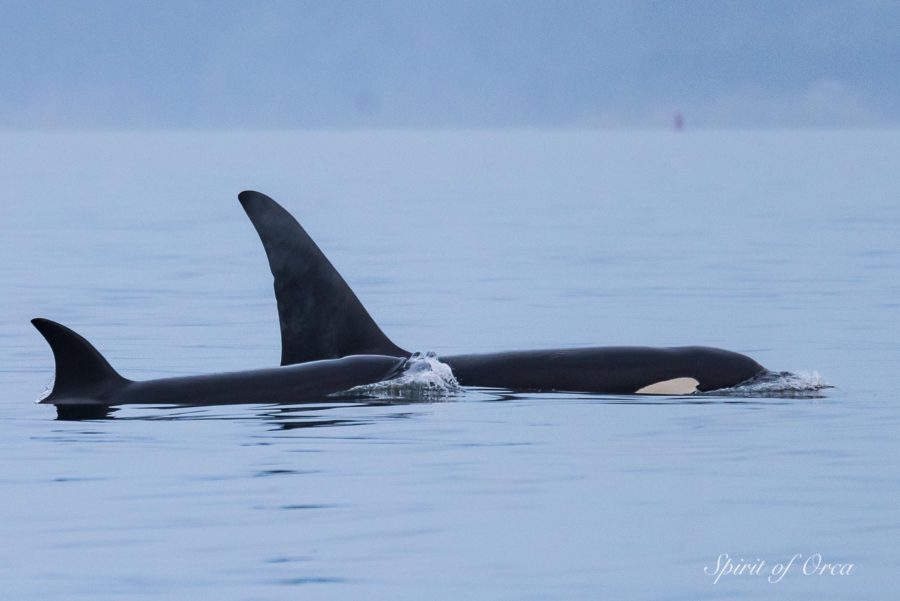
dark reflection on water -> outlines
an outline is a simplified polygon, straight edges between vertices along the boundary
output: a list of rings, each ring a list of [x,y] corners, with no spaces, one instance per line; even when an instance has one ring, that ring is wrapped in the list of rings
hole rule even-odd
[[[96,420],[112,418],[115,412],[119,408],[104,406],[57,406],[56,411],[58,421],[77,421]]]
[[[270,469],[257,472],[252,476],[257,477],[265,477],[289,475],[294,475],[316,473],[316,470],[303,470],[281,469]]]
[[[354,403],[348,401],[346,396],[341,402],[323,402],[319,401],[301,404],[275,405],[244,405],[171,407],[173,406],[142,406],[140,415],[128,415],[115,418],[122,421],[226,421],[259,420],[272,425],[274,430],[292,430],[296,429],[364,425],[372,423],[370,419],[321,418],[317,415],[305,415],[339,410],[344,407],[369,408],[392,407],[416,402],[401,397],[380,399],[375,400],[364,398]],[[394,411],[386,415],[382,415],[377,419],[407,419],[414,416],[410,413]],[[115,411],[122,408],[113,408],[106,417],[113,420]],[[79,421],[73,418],[65,421]]]
[[[285,430],[289,430],[307,428],[362,425],[370,422],[359,420],[336,419],[316,420],[312,419],[301,421],[291,421],[284,419],[272,419],[277,425],[277,429]]]

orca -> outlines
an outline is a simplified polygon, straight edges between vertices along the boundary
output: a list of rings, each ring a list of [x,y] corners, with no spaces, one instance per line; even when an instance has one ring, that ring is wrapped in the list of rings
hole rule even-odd
[[[676,395],[710,391],[732,387],[769,372],[753,359],[739,353],[710,347],[690,346],[665,348],[635,347],[607,347],[573,348],[439,356],[440,360],[449,365],[459,384],[465,386],[501,388],[516,391],[563,391],[613,394],[651,394]],[[239,193],[239,200],[262,241],[273,277],[282,338],[282,365],[368,353],[409,357],[410,353],[394,344],[379,328],[352,290],[308,234],[291,214],[271,198],[255,190]]]
[[[36,318],[31,321],[50,345],[55,361],[55,378],[51,392],[38,403],[56,405],[58,417],[65,419],[106,416],[111,406],[132,404],[177,405],[213,405],[247,403],[297,403],[320,399],[329,394],[392,378],[402,372],[406,361],[404,357],[377,355],[356,355],[273,368],[138,381],[129,380],[117,373],[91,343],[71,329],[48,319]]]

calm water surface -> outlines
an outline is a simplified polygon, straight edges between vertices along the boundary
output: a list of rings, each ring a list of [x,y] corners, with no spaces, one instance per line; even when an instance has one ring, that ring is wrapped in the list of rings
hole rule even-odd
[[[589,132],[239,133],[2,133],[2,278],[0,442],[0,577],[3,599],[534,599],[892,599],[900,587],[900,410],[900,132],[620,133]],[[235,199],[247,187],[270,193],[296,215],[333,261],[389,336],[406,348],[442,353],[606,344],[713,345],[748,353],[771,369],[808,373],[836,386],[818,396],[646,398],[472,390],[434,402],[122,409],[109,421],[60,422],[51,408],[33,405],[52,375],[52,355],[27,320],[40,315],[68,324],[91,340],[125,376],[138,379],[276,365],[280,355],[277,316],[264,252]],[[708,576],[723,552],[738,560],[767,562],[762,575]],[[849,576],[804,576],[801,563],[817,552],[827,562],[855,565]],[[766,582],[772,566],[803,554],[779,583]]]

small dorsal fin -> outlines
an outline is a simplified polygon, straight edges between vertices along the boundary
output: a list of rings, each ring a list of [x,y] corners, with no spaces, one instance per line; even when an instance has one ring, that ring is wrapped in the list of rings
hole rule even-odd
[[[32,323],[50,345],[55,361],[55,377],[52,391],[45,401],[50,402],[65,397],[90,397],[95,400],[102,400],[104,394],[129,381],[117,373],[95,347],[79,334],[60,324],[47,319],[35,318]]]
[[[245,191],[239,194],[239,199],[263,243],[273,277],[282,337],[282,365],[360,354],[378,354],[396,356],[409,356],[408,352],[395,345],[379,328],[349,286],[293,216],[271,198],[259,192]]]

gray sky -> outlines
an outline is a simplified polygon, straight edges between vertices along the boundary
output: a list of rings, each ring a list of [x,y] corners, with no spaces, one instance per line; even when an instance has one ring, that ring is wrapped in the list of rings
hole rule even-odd
[[[676,110],[683,112],[688,127],[897,127],[900,123],[900,82],[896,65],[900,52],[900,2],[693,1],[689,2],[594,1],[321,1],[317,2],[181,1],[0,1],[0,90],[0,129],[37,128],[542,127],[670,127]]]

